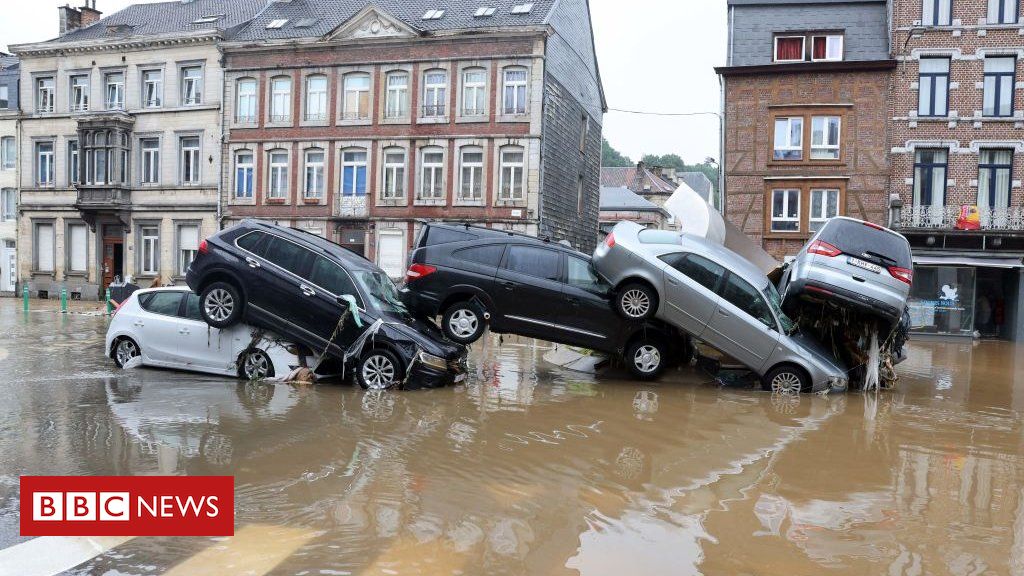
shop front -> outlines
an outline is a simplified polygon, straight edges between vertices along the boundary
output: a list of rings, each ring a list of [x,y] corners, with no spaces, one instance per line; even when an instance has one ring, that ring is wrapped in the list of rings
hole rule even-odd
[[[1019,312],[1024,304],[1021,276],[1022,260],[1009,258],[989,259],[940,256],[931,257],[915,256],[914,283],[908,303],[913,333],[920,334],[1013,340],[1024,340],[1024,330]]]

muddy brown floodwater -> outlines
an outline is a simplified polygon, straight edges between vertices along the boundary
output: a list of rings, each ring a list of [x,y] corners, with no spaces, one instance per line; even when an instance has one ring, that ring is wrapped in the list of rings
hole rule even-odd
[[[552,574],[617,575],[756,574],[1024,575],[1024,428],[1024,348],[1007,343],[911,342],[910,359],[899,368],[902,380],[894,392],[780,399],[759,391],[721,388],[690,367],[651,385],[633,382],[613,373],[595,377],[557,369],[542,361],[543,344],[494,338],[474,349],[470,382],[457,388],[411,393],[365,393],[347,384],[299,388],[145,369],[120,372],[101,353],[105,318],[34,312],[26,318],[10,301],[0,304],[0,396],[0,549],[18,543],[18,475],[233,475],[237,485],[235,541],[203,538],[135,538],[72,570],[74,574],[235,573],[247,565],[253,574]]]

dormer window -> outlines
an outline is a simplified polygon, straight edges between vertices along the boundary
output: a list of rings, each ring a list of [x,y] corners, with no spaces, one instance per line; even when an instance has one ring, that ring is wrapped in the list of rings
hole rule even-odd
[[[811,57],[812,61],[842,61],[844,56],[843,52],[844,38],[842,35],[821,35],[812,37],[812,53]]]
[[[222,15],[205,15],[201,17],[194,20],[193,24],[205,24],[214,23],[224,16]]]
[[[775,48],[774,61],[778,63],[795,62],[801,62],[805,60],[805,49],[804,44],[805,40],[805,36],[777,36],[775,39]]]
[[[476,18],[490,17],[494,15],[497,9],[493,7],[488,7],[484,6],[477,9],[474,15]]]
[[[523,15],[528,14],[532,11],[534,4],[532,3],[526,3],[522,4],[514,5],[511,10],[511,14],[516,15]]]
[[[779,63],[818,62],[842,61],[844,56],[844,36],[840,33],[791,33],[776,36],[774,40],[774,62]]]
[[[279,29],[283,27],[288,21],[288,19],[275,19],[266,25],[266,29]]]
[[[442,18],[445,13],[445,10],[427,10],[422,17],[423,20],[436,20]]]

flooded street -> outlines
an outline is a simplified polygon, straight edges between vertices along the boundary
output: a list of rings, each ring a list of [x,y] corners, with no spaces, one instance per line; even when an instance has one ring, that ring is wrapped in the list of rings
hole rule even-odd
[[[631,382],[614,373],[593,377],[558,369],[541,360],[546,348],[531,341],[500,343],[496,335],[474,349],[468,385],[433,391],[368,394],[349,384],[311,387],[253,383],[149,369],[119,371],[102,353],[105,317],[20,311],[20,302],[1,300],[0,366],[0,549],[18,542],[18,478],[22,475],[233,475],[236,488],[235,538],[132,538],[72,570],[74,574],[433,574],[888,574],[1024,574],[1024,348],[1007,343],[913,342],[896,392],[779,398],[758,391],[720,388],[693,368],[683,368],[653,385]]]

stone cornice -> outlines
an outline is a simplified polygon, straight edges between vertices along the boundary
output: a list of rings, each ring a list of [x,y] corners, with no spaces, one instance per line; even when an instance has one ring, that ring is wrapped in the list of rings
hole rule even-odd
[[[203,43],[213,44],[221,40],[221,33],[217,31],[200,31],[196,33],[159,35],[143,37],[131,37],[127,38],[107,37],[77,42],[60,43],[51,41],[42,43],[14,45],[10,46],[11,52],[22,57],[31,56],[43,56],[73,53],[92,52],[127,51]]]

